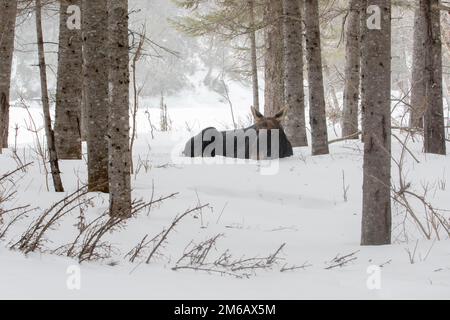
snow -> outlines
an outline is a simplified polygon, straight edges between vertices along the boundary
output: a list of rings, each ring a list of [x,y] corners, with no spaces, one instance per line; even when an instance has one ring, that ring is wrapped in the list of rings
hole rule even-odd
[[[108,234],[105,239],[115,247],[110,258],[78,264],[76,259],[51,254],[52,250],[73,241],[77,234],[78,210],[74,210],[47,234],[43,251],[26,254],[8,249],[16,241],[38,214],[65,196],[47,190],[42,168],[32,148],[34,137],[25,127],[26,111],[17,104],[11,111],[11,125],[18,124],[18,154],[35,163],[15,182],[19,191],[14,200],[6,203],[6,209],[28,204],[40,208],[12,226],[0,246],[0,298],[117,299],[354,299],[448,299],[450,295],[450,239],[441,233],[441,241],[426,240],[408,218],[404,224],[405,212],[393,204],[393,245],[377,247],[363,247],[359,246],[361,217],[363,145],[357,141],[333,143],[329,155],[312,157],[309,148],[296,148],[294,157],[280,160],[277,174],[264,174],[262,168],[266,164],[253,161],[233,160],[225,165],[211,163],[191,164],[180,156],[180,147],[192,135],[205,126],[230,127],[229,106],[215,95],[200,92],[166,98],[174,129],[168,133],[156,132],[153,140],[145,111],[149,108],[154,126],[159,123],[159,98],[142,100],[138,118],[138,137],[133,155],[136,174],[132,176],[133,198],[150,201],[154,184],[154,199],[177,192],[176,196],[159,204],[131,219],[124,228]],[[172,270],[188,245],[208,239],[218,234],[223,234],[211,254],[213,258],[228,249],[235,258],[267,257],[285,243],[278,264],[267,270],[256,270],[248,279],[190,270]],[[421,154],[421,139],[417,137],[407,144],[421,163],[417,163],[406,154],[405,171],[413,189],[418,192],[429,182],[428,200],[439,209],[450,209],[448,190],[439,181],[450,181],[450,164],[448,157]],[[208,207],[185,217],[168,236],[167,242],[150,264],[142,263],[143,258],[131,263],[124,256],[147,234],[151,238],[169,226],[177,215],[201,203]],[[66,196],[87,180],[85,160],[60,162]],[[245,119],[251,103],[248,89],[237,86],[231,90],[237,116]],[[92,194],[91,204],[84,214],[89,222],[100,215],[108,208],[108,195]],[[10,148],[0,155],[0,175],[17,168]],[[380,289],[375,289],[366,283],[372,279],[371,268],[380,265]],[[328,269],[334,257],[349,255],[357,258],[339,267]],[[80,289],[71,290],[70,280],[74,265],[80,268]],[[43,126],[38,104],[32,104],[30,111],[38,127]],[[393,158],[399,159],[402,145],[393,138]],[[398,171],[393,163],[393,183],[398,185]],[[300,266],[306,264],[304,268],[280,272],[283,267]],[[346,202],[344,198],[343,175],[348,189]],[[423,214],[421,203],[414,203],[418,213]],[[411,262],[408,252],[414,256]]]

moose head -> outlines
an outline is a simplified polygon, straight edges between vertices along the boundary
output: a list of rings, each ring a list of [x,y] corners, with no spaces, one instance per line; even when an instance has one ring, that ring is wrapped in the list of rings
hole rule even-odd
[[[272,117],[266,117],[263,115],[257,110],[252,105],[251,110],[255,123],[254,125],[256,129],[269,129],[267,130],[274,129],[283,130],[281,123],[285,117],[287,112],[288,107],[285,107],[281,109]]]

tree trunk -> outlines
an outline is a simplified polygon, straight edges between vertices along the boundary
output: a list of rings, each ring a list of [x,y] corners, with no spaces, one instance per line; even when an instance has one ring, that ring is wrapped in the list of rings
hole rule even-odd
[[[265,24],[267,24],[266,30],[265,45],[266,50],[265,55],[265,101],[264,112],[265,116],[274,116],[285,104],[284,94],[283,55],[283,36],[282,19],[283,11],[282,0],[266,0],[267,4],[264,17]]]
[[[36,0],[36,27],[39,63],[41,86],[41,95],[43,107],[44,120],[44,124],[49,155],[49,159],[54,187],[56,192],[64,192],[64,190],[61,179],[55,142],[55,137],[51,121],[49,99],[48,95],[46,70],[45,53],[42,26],[42,18],[41,14],[42,8],[41,0]]]
[[[413,55],[411,86],[411,98],[410,103],[411,107],[410,114],[410,127],[415,128],[423,128],[423,118],[425,110],[425,105],[426,87],[424,75],[425,75],[425,54],[424,50],[425,40],[424,12],[420,8],[420,0],[417,0],[419,7],[415,9],[414,22]]]
[[[84,80],[85,78],[84,74],[85,75],[86,73],[85,66],[83,66],[82,69],[83,78],[82,85],[82,89],[81,110],[80,126],[81,134],[81,140],[86,142],[87,141],[88,129],[88,114],[87,110],[86,89],[87,91],[86,85]]]
[[[287,136],[293,147],[307,146],[307,140],[305,120],[304,89],[303,84],[303,50],[302,39],[303,41],[301,15],[300,8],[298,0],[283,0],[284,16],[284,66],[286,103],[288,107],[288,111],[283,124]]]
[[[110,215],[114,216],[129,217],[131,214],[131,192],[129,134],[129,85],[130,81],[129,68],[129,63],[128,20],[128,0],[108,0],[109,18],[109,31],[110,39],[109,43],[111,68],[109,76],[110,86],[110,110],[109,133],[110,138],[109,151],[110,210]]]
[[[426,38],[424,50],[425,54],[426,100],[426,107],[424,117],[424,149],[426,153],[446,155],[446,151],[445,130],[443,104],[442,85],[442,47],[440,27],[440,19],[439,0],[421,0],[421,8],[424,12],[424,24],[426,28]]]
[[[442,80],[443,90],[443,98],[445,101],[447,106],[447,110],[450,110],[450,103],[449,88],[447,84],[448,82],[447,77],[443,76]],[[449,128],[445,128],[446,134],[447,137],[448,135]],[[449,111],[448,111],[447,115],[447,119],[448,119]],[[444,117],[445,119],[445,114]]]
[[[359,41],[360,48],[360,98],[361,120],[361,141],[364,142],[365,125],[366,101],[366,94],[365,96],[367,86],[366,81],[366,75],[370,73],[370,70],[367,70],[366,65],[362,64],[363,54],[365,48],[367,27],[366,23],[367,19],[367,15],[366,11],[367,7],[367,0],[360,0],[360,43]]]
[[[325,102],[324,96],[323,75],[321,53],[320,29],[318,3],[316,0],[305,0],[305,7],[306,45],[308,68],[309,100],[311,134],[312,142],[312,155],[329,154]]]
[[[249,33],[251,48],[251,54],[252,76],[253,100],[253,105],[256,109],[256,110],[260,111],[259,96],[259,85],[258,76],[257,55],[256,32],[255,19],[255,15],[254,0],[249,0],[248,2],[250,17],[250,33]]]
[[[13,53],[14,51],[14,46],[15,26],[17,11],[17,0],[0,0],[0,153],[2,153],[2,148],[8,148],[9,117],[11,74]]]
[[[88,179],[88,191],[109,192],[108,177],[108,115],[109,111],[108,92],[108,67],[109,63],[108,56],[108,21],[107,0],[83,0],[84,9],[83,24],[83,43],[84,81],[87,123]]]
[[[326,81],[324,82],[326,83],[325,88],[327,88],[331,97],[331,102],[330,104],[334,110],[341,110],[339,101],[335,86],[333,80],[334,80],[327,63],[325,59],[321,62],[323,63],[323,68],[325,76]],[[359,60],[359,55],[358,58]]]
[[[442,35],[443,45],[444,45],[446,49],[447,55],[450,55],[450,12],[446,12],[442,17],[443,19],[441,25],[442,31],[441,29]]]
[[[380,8],[380,22],[381,30],[368,28],[366,23],[364,33],[362,58],[361,62],[363,70],[371,70],[364,74],[365,84],[364,88],[365,118],[363,181],[363,203],[361,245],[377,245],[390,244],[391,240],[391,141],[391,103],[390,99],[391,83],[391,0],[368,0],[366,5],[374,5]]]
[[[343,111],[342,124],[342,136],[347,137],[352,135],[359,131],[358,124],[358,107],[359,97],[360,75],[360,47],[359,43],[360,31],[360,15],[359,0],[351,0],[349,7],[349,12],[347,17],[346,36],[346,52],[345,75]],[[354,139],[358,139],[358,135],[354,135]]]
[[[70,24],[69,19],[71,15],[67,12],[69,7],[74,5],[81,9],[81,0],[60,0],[60,20],[59,39],[57,87],[56,96],[55,123],[55,134],[57,151],[60,159],[81,159],[82,155],[81,144],[81,110],[82,88],[82,45],[81,30]]]
[[[81,32],[82,40],[82,76],[83,74],[82,81],[82,87],[81,110],[81,137],[82,141],[87,141],[88,125],[88,116],[87,107],[86,90],[87,90],[86,83],[86,76],[85,78],[86,70],[86,65],[83,61],[84,61],[85,49],[85,43],[84,41],[86,33],[83,26]],[[85,1],[83,0],[81,2],[82,22],[86,15],[85,10]]]

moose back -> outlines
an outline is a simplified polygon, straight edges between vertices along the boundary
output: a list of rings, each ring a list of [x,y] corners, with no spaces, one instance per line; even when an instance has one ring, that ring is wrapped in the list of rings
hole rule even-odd
[[[255,124],[249,127],[241,129],[225,131],[219,131],[215,128],[211,127],[205,129],[200,133],[192,138],[186,143],[183,154],[188,157],[210,157],[221,156],[233,158],[261,160],[266,159],[272,159],[289,157],[293,155],[292,147],[280,123],[285,115],[286,109],[281,110],[273,117],[265,117],[252,107],[251,109],[255,120]]]

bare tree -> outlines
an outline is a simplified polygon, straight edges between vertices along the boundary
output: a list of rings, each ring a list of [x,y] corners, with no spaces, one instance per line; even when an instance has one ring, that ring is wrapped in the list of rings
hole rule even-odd
[[[360,75],[360,47],[359,43],[360,39],[360,18],[359,9],[360,1],[358,0],[351,0],[349,4],[349,9],[346,24],[346,45],[345,80],[342,125],[342,137],[348,137],[350,136],[355,139],[358,139],[358,135],[354,135],[359,131],[358,126],[358,107],[359,97]]]
[[[86,120],[88,156],[88,183],[89,191],[109,192],[108,177],[108,116],[109,112],[108,91],[108,21],[107,0],[99,0],[93,1],[87,0],[83,0],[83,63],[84,77]]]
[[[424,122],[424,148],[426,153],[446,155],[446,151],[445,130],[443,104],[442,81],[442,47],[441,36],[440,19],[439,0],[420,0],[420,10],[423,11],[424,19],[424,26],[426,34],[426,38],[423,50],[425,54],[425,86],[426,92]]]
[[[423,117],[425,109],[426,86],[425,81],[425,55],[424,48],[426,31],[424,27],[424,13],[420,6],[420,0],[417,0],[417,8],[415,9],[414,20],[413,56],[411,87],[411,98],[410,103],[411,107],[410,114],[410,127],[415,128],[423,128]]]
[[[60,0],[59,46],[58,57],[58,67],[55,118],[55,134],[57,151],[60,159],[81,159],[82,155],[81,144],[81,110],[82,88],[82,49],[81,26],[81,0]]]
[[[138,88],[137,79],[137,65],[140,60],[144,55],[144,46],[146,38],[145,29],[145,25],[143,25],[141,34],[137,34],[137,42],[132,44],[132,46],[135,47],[135,51],[131,60],[132,80],[133,100],[133,106],[131,107],[132,123],[130,143],[130,164],[131,172],[134,172],[133,158],[133,154],[134,144],[137,137],[137,119],[139,107],[139,96],[141,92],[144,87],[144,85]]]
[[[265,32],[265,93],[265,101],[264,112],[265,116],[272,116],[283,106],[285,101],[284,94],[283,56],[283,34],[282,21],[283,11],[282,0],[266,0],[266,6],[264,16],[264,21],[267,26]]]
[[[130,81],[129,66],[128,17],[128,0],[108,0],[108,8],[109,16],[108,23],[109,29],[110,71],[109,75],[110,89],[109,150],[109,174],[110,196],[110,216],[128,217],[131,216],[131,172],[129,141],[130,143],[129,106],[129,85]]]
[[[284,129],[293,147],[307,146],[307,140],[305,118],[304,89],[303,84],[303,42],[301,15],[299,0],[283,0],[284,24],[284,64],[285,86],[285,93],[288,110],[284,122]]]
[[[17,11],[17,0],[0,0],[0,153],[2,153],[2,148],[8,148],[9,117],[9,107],[12,61],[14,48],[15,26]]]
[[[258,77],[257,54],[256,32],[255,17],[255,0],[248,0],[248,6],[250,21],[249,35],[251,48],[250,47],[251,53],[252,77],[253,99],[253,105],[256,109],[256,110],[260,111],[259,98],[259,84]]]
[[[305,0],[305,9],[304,13],[305,17],[306,35],[306,47],[308,67],[309,100],[311,135],[312,155],[329,154],[325,104],[322,65],[320,30],[318,1],[312,0]]]
[[[371,70],[363,75],[366,83],[362,92],[365,111],[365,117],[363,183],[363,203],[361,245],[382,245],[391,243],[391,196],[390,192],[391,164],[391,111],[390,107],[391,75],[391,0],[368,0],[367,4],[374,12],[375,23],[368,19],[365,24],[364,37],[362,44],[362,70]]]
[[[51,171],[54,187],[56,192],[64,192],[64,190],[61,179],[60,174],[58,159],[55,142],[55,138],[51,120],[49,100],[48,94],[45,56],[44,41],[42,27],[42,7],[41,0],[35,0],[36,9],[36,27],[40,74],[41,86],[41,97],[43,106],[44,122],[47,144],[49,155],[49,159]]]
[[[87,103],[86,94],[87,89],[86,86],[86,76],[85,78],[86,71],[86,65],[83,61],[84,61],[83,56],[83,49],[85,45],[84,43],[85,35],[85,30],[83,22],[85,15],[85,0],[81,0],[81,5],[82,27],[81,34],[82,38],[82,85],[81,108],[81,112],[80,125],[81,137],[82,141],[87,141],[87,137],[88,129],[87,130],[88,122]]]
[[[360,30],[359,28],[360,36],[360,96],[361,121],[361,141],[364,142],[365,122],[365,111],[366,113],[365,106],[366,105],[365,98],[365,88],[367,87],[367,83],[365,75],[370,73],[369,66],[362,63],[363,55],[364,44],[366,40],[367,26],[367,12],[366,12],[368,4],[367,1],[369,0],[361,0],[360,3]]]

